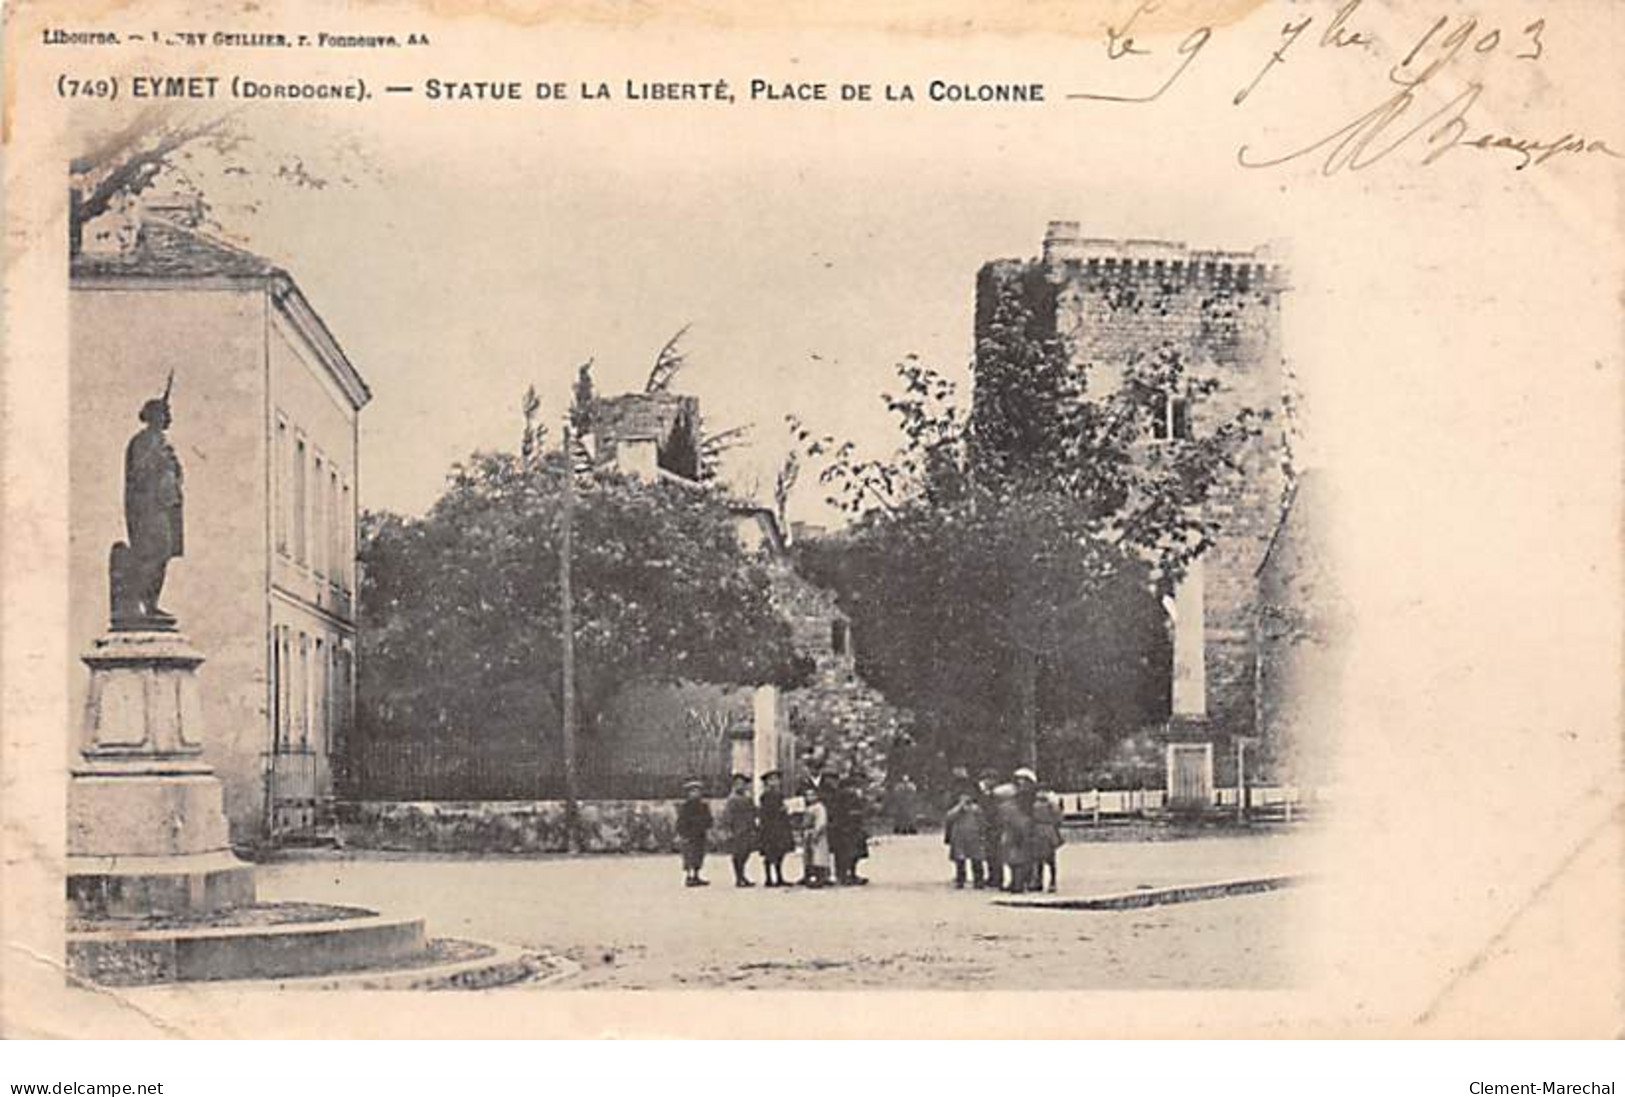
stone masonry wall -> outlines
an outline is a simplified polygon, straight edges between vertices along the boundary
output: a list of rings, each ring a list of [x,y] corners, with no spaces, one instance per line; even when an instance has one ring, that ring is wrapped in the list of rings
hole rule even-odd
[[[1220,735],[1251,733],[1254,722],[1254,642],[1258,568],[1281,513],[1286,483],[1282,401],[1281,294],[1287,288],[1285,273],[1262,249],[1252,252],[1195,251],[1159,241],[1109,241],[1080,239],[1075,224],[1052,223],[1041,260],[988,263],[979,281],[978,317],[986,315],[988,290],[1018,279],[1027,282],[1029,300],[1070,344],[1077,360],[1091,365],[1090,382],[1093,392],[1111,391],[1124,361],[1169,343],[1184,353],[1191,377],[1217,378],[1219,388],[1190,408],[1191,431],[1199,436],[1246,407],[1273,414],[1243,458],[1244,473],[1229,478],[1210,501],[1210,513],[1223,530],[1204,562],[1207,701],[1210,729]]]
[[[596,440],[598,461],[612,463],[621,442],[652,441],[661,446],[665,445],[679,419],[687,416],[697,438],[702,428],[697,397],[660,392],[656,393],[633,393],[594,399],[591,414],[593,434]]]
[[[564,802],[555,800],[508,801],[360,802],[342,806],[341,835],[350,848],[428,852],[507,854],[559,853],[567,850]],[[583,851],[593,853],[670,852],[677,848],[676,800],[589,800],[580,802],[579,815]],[[723,848],[727,835],[720,825],[713,828],[711,848]],[[711,800],[712,816],[721,823],[723,800]]]
[[[848,616],[838,608],[834,592],[812,584],[786,564],[774,568],[772,601],[790,623],[795,648],[812,659],[815,668],[810,682],[782,697],[785,719],[800,749],[823,749],[837,770],[849,761],[877,792],[884,780],[888,752],[898,731],[908,726],[907,714],[891,705],[879,692],[866,684],[856,670],[854,645],[862,640],[852,635]],[[841,650],[836,651],[835,630],[838,625],[843,634]]]

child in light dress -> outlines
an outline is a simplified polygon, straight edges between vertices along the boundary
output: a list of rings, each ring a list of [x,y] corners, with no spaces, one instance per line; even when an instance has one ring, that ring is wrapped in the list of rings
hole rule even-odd
[[[807,887],[823,887],[829,883],[833,862],[829,838],[829,812],[827,806],[823,803],[816,786],[809,786],[805,794],[806,806],[806,818],[803,855],[806,872],[804,882]]]

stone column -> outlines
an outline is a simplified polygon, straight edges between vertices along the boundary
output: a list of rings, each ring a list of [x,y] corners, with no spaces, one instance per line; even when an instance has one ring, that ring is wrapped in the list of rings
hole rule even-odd
[[[753,699],[753,733],[754,755],[751,773],[753,780],[753,792],[759,796],[762,786],[762,775],[778,768],[779,743],[778,714],[778,688],[772,685],[763,685],[756,688]]]
[[[1188,723],[1204,721],[1207,715],[1205,658],[1205,619],[1203,562],[1200,558],[1192,562],[1178,586],[1170,608],[1173,648],[1171,715],[1174,721]]]
[[[231,854],[221,783],[202,759],[202,724],[196,670],[205,660],[178,631],[112,631],[99,638],[82,658],[92,673],[84,716],[82,762],[72,768],[68,793],[68,898],[80,916],[174,914],[197,913],[254,901],[253,869]]]

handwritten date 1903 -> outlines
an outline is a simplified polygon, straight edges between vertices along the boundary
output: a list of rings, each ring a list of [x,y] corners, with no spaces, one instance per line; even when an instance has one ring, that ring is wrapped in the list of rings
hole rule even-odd
[[[1498,56],[1519,64],[1539,63],[1546,53],[1547,19],[1538,17],[1520,28],[1495,26],[1470,17],[1439,16],[1386,72],[1387,91],[1380,102],[1315,140],[1280,155],[1261,155],[1245,144],[1238,149],[1237,161],[1246,168],[1267,168],[1322,155],[1320,173],[1327,176],[1369,168],[1409,145],[1420,145],[1425,166],[1455,148],[1511,153],[1517,170],[1543,164],[1560,154],[1594,154],[1615,158],[1622,156],[1604,141],[1567,131],[1558,136],[1541,138],[1505,133],[1474,133],[1469,114],[1485,91],[1487,77],[1478,72],[1460,91],[1434,110],[1422,105],[1421,90],[1459,59]],[[1280,39],[1251,80],[1234,94],[1232,104],[1239,107],[1253,95],[1273,72],[1307,49],[1328,51],[1374,53],[1381,43],[1360,14],[1362,0],[1346,0],[1328,15],[1305,14],[1283,24]],[[1163,72],[1164,79],[1140,94],[1074,93],[1068,99],[1145,104],[1161,97],[1184,76],[1213,37],[1212,27],[1198,26],[1183,38]],[[1106,51],[1108,62],[1146,58],[1156,65],[1155,51],[1136,43],[1137,21],[1157,11],[1159,0],[1140,0],[1125,22],[1107,27]]]
[[[1434,40],[1451,22],[1440,16],[1388,74],[1388,80],[1400,88],[1376,106],[1320,138],[1283,155],[1260,158],[1245,144],[1237,152],[1238,163],[1247,168],[1266,168],[1325,153],[1320,174],[1331,177],[1341,170],[1358,171],[1380,162],[1419,137],[1426,151],[1421,164],[1431,164],[1453,148],[1511,152],[1517,156],[1516,170],[1545,163],[1560,153],[1599,154],[1616,158],[1620,156],[1602,140],[1580,136],[1570,132],[1548,139],[1489,133],[1471,136],[1469,113],[1487,87],[1482,80],[1473,80],[1441,106],[1424,114],[1417,108],[1418,92],[1466,50],[1479,55],[1491,54],[1508,45],[1500,28],[1484,27],[1474,18],[1464,18],[1434,45]],[[1545,19],[1537,19],[1524,27],[1511,56],[1520,61],[1536,61],[1544,54]]]

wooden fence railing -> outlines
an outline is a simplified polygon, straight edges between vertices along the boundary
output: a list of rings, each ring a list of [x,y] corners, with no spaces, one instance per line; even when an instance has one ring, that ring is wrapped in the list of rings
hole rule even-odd
[[[1056,794],[1068,823],[1104,824],[1158,815],[1167,812],[1167,793],[1161,789],[1107,790],[1071,791]],[[1323,791],[1292,786],[1249,786],[1246,790],[1246,816],[1256,820],[1278,819],[1289,822],[1324,810],[1329,802]],[[1211,807],[1216,810],[1236,811],[1239,790],[1233,786],[1214,788]]]
[[[457,742],[375,741],[353,745],[342,767],[338,796],[347,801],[516,801],[565,798],[563,767],[549,764],[535,753],[508,750],[470,749]],[[578,789],[581,799],[674,799],[682,797],[685,774],[603,768],[586,758],[578,764]],[[726,775],[711,774],[705,791],[708,796],[727,795]]]

